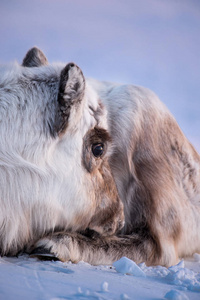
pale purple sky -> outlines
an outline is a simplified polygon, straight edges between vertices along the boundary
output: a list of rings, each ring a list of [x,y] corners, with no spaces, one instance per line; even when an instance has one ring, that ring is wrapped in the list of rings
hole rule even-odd
[[[86,76],[93,77],[98,79],[142,85],[154,90],[175,116],[184,132],[200,152],[200,0],[105,0],[34,0],[30,1],[24,0],[0,0],[0,36],[1,40],[0,53],[0,63],[16,60],[21,62],[27,50],[35,45],[42,49],[50,62],[57,61],[69,62],[74,60],[81,68]]]

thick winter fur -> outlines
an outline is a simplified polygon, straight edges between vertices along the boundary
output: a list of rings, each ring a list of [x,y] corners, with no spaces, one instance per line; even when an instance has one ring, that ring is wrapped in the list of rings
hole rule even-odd
[[[30,60],[26,68],[26,56],[22,65],[17,64],[1,67],[0,74],[0,204],[0,254],[5,255],[15,255],[30,243],[44,236],[48,233],[60,230],[71,231],[84,230],[88,228],[93,229],[105,235],[112,234],[123,226],[124,220],[123,205],[120,201],[108,161],[109,155],[112,150],[108,129],[106,110],[99,108],[98,97],[88,86],[86,90],[84,77],[80,69],[74,64],[51,66],[30,67]],[[106,145],[107,152],[98,158],[91,157],[92,140],[88,142],[84,142],[91,134]],[[84,164],[82,159],[88,155],[87,164],[92,164],[92,169],[89,173]],[[31,53],[40,51],[35,47]],[[26,55],[30,57],[30,52]]]
[[[69,260],[76,262],[83,260],[93,264],[109,264],[123,256],[127,256],[139,263],[145,261],[148,265],[158,264],[169,266],[176,263],[180,257],[188,256],[195,252],[200,252],[200,157],[188,141],[167,109],[152,92],[144,88],[131,85],[121,85],[85,79],[81,71],[75,64],[61,65],[47,65],[47,59],[39,49],[33,48],[27,53],[22,66],[17,64],[3,67],[0,72],[0,199],[1,203],[0,222],[0,242],[1,254],[15,254],[32,244],[36,248],[33,253],[39,255],[52,255],[64,261]],[[99,157],[95,156],[93,149],[100,146],[104,150]]]

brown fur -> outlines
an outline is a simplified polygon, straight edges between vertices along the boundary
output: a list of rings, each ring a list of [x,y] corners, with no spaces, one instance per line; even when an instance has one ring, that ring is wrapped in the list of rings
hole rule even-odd
[[[186,239],[184,223],[188,212],[192,213],[195,207],[191,201],[200,194],[200,174],[195,165],[200,166],[200,157],[184,136],[173,118],[169,113],[159,116],[152,110],[146,115],[141,117],[139,127],[132,131],[125,144],[113,143],[113,153],[110,157],[109,161],[118,189],[119,195],[123,202],[125,215],[125,226],[117,236],[103,238],[102,236],[89,237],[74,233],[67,235],[63,233],[51,236],[43,241],[39,241],[37,245],[49,250],[62,260],[71,260],[75,262],[82,260],[95,264],[103,264],[110,263],[123,256],[127,256],[138,263],[145,261],[149,265],[159,264],[168,266],[177,262],[178,257],[190,255],[195,251],[200,251],[200,242],[197,242],[198,246],[191,245],[190,250],[181,248],[182,240]],[[114,126],[110,133],[115,142],[115,137],[118,133],[118,129]],[[58,249],[60,238],[68,251]],[[199,211],[199,197],[195,208]],[[94,218],[98,219],[101,215],[97,214]],[[200,216],[197,211],[199,221]],[[112,126],[117,124],[113,122]]]
[[[107,131],[101,128],[95,127],[94,129],[88,132],[84,138],[83,155],[82,162],[87,172],[91,173],[92,177],[91,178],[94,190],[95,190],[95,201],[97,205],[94,215],[88,227],[104,234],[111,234],[116,231],[120,229],[123,225],[124,216],[122,209],[123,207],[118,195],[115,183],[111,174],[110,166],[109,166],[107,154],[103,154],[101,158],[95,158],[91,151],[92,146],[93,144],[104,143],[104,151],[105,153],[110,151],[111,143],[111,139]],[[118,221],[115,217],[121,215],[121,219],[120,217]],[[110,206],[107,205],[108,201],[110,201]]]

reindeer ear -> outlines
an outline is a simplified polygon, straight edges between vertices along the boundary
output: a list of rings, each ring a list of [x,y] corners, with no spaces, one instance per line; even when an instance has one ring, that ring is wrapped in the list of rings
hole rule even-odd
[[[85,79],[81,70],[78,66],[73,63],[69,63],[61,72],[59,88],[58,97],[58,113],[56,123],[56,130],[58,134],[63,132],[67,127],[71,111],[75,108],[76,108],[77,113],[82,100],[84,96],[85,86]]]
[[[33,48],[29,50],[23,60],[22,65],[22,66],[27,67],[38,67],[43,65],[47,65],[48,63],[48,61],[44,54],[39,48],[35,47],[33,47]]]

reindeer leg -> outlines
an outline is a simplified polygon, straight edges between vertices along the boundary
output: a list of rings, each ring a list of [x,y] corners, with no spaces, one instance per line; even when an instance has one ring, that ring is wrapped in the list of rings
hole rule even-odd
[[[143,236],[135,234],[127,236],[111,236],[107,237],[99,236],[90,237],[77,233],[67,233],[62,232],[60,233],[56,233],[39,240],[36,244],[31,256],[36,256],[40,258],[49,256],[50,258],[55,257],[62,261],[71,261],[75,263],[80,261],[84,261],[94,265],[106,264],[110,264],[124,256],[125,256],[133,260],[137,263],[145,262],[152,265],[157,264],[161,255],[161,251],[159,246],[151,236]]]

